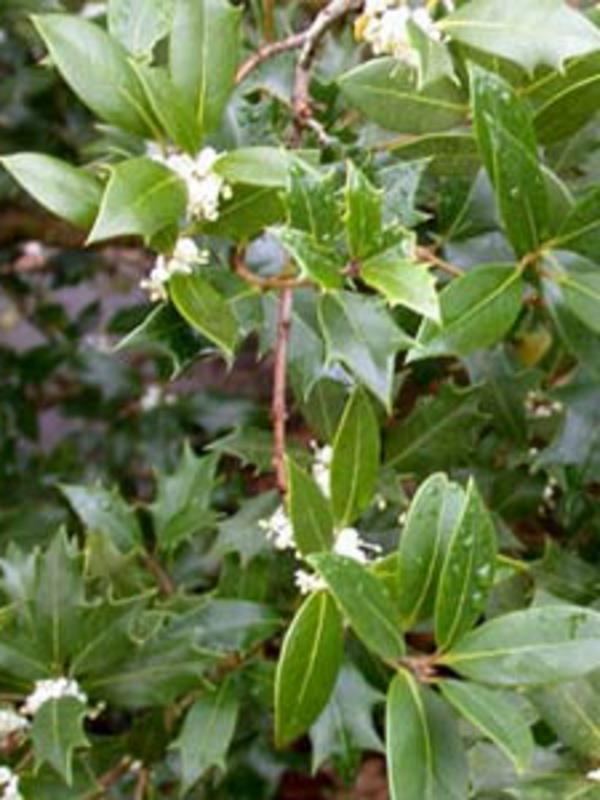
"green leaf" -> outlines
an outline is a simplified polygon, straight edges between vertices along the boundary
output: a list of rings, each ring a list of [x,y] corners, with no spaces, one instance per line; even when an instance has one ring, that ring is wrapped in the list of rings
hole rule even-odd
[[[53,157],[32,153],[22,153],[0,158],[0,162],[25,191],[51,212],[81,228],[88,229],[93,223],[101,201],[102,187],[99,181],[88,172]]]
[[[143,610],[147,606],[152,593],[148,592],[141,595],[136,595],[115,601],[110,598],[103,602],[86,605],[82,610],[78,627],[78,636],[69,665],[69,673],[84,682],[93,677],[102,675],[116,664],[121,663],[129,657],[136,645],[135,630],[140,621]],[[130,568],[126,561],[123,566]]]
[[[432,84],[444,79],[449,79],[456,82],[454,67],[448,48],[445,44],[433,38],[419,25],[409,18],[407,25],[408,37],[418,58],[418,89],[421,90]]]
[[[242,10],[231,5],[225,0],[175,0],[175,10],[169,48],[170,72],[174,83],[193,112],[200,130],[205,134],[210,133],[219,125],[233,86],[239,53]]]
[[[418,685],[414,677],[402,668],[391,682],[388,694],[386,710],[386,735],[388,778],[392,800],[464,800],[468,795],[468,773],[466,757],[454,717],[444,701],[430,689]]]
[[[489,591],[493,582],[497,545],[495,528],[491,517],[484,505],[472,478],[468,485],[464,503],[450,539],[440,577],[435,606],[435,638],[440,649],[447,650],[467,631],[471,628],[483,611]]]
[[[194,639],[196,646],[220,656],[235,653],[246,653],[259,643],[270,638],[281,628],[281,619],[273,609],[259,603],[243,600],[223,598],[205,598],[200,601],[200,605],[178,619],[173,626],[174,634],[180,634],[188,640]]]
[[[182,374],[188,366],[192,364],[201,353],[203,348],[203,341],[191,330],[189,326],[177,313],[171,304],[160,304],[153,308],[144,320],[126,336],[120,340],[115,349],[116,352],[130,348],[164,355],[169,359],[171,368],[169,378],[173,379]]]
[[[156,43],[165,38],[170,29],[173,12],[174,0],[110,0],[108,7],[108,26],[110,35],[117,40],[134,56],[141,57],[150,55]]]
[[[80,611],[84,601],[84,590],[80,557],[76,547],[70,543],[64,531],[60,531],[53,539],[45,553],[40,558],[36,578],[31,615],[35,632],[34,640],[37,654],[42,655],[46,663],[61,667],[66,665],[69,657],[77,647],[79,639]]]
[[[59,487],[76,514],[90,533],[96,532],[108,537],[121,552],[127,552],[140,545],[142,536],[140,527],[135,512],[124,500],[116,487],[112,489],[106,489],[98,484],[90,486],[82,486],[63,484]]]
[[[235,681],[227,678],[220,686],[213,688],[205,688],[203,693],[187,712],[182,728],[177,738],[170,744],[169,748],[178,752],[181,766],[181,795],[185,795],[210,767],[217,767],[224,771],[226,767],[225,761],[228,749],[233,739],[239,710],[239,697]]]
[[[272,470],[273,438],[271,431],[253,427],[239,427],[230,433],[210,443],[206,448],[212,451],[233,456],[241,460],[242,464],[254,466],[259,474],[266,473]]]
[[[514,764],[518,772],[524,772],[532,758],[534,750],[534,740],[526,720],[502,693],[476,684],[453,680],[442,680],[439,685],[442,695],[459,713],[499,747]]]
[[[417,208],[418,192],[425,173],[431,162],[429,158],[421,158],[410,161],[393,163],[378,172],[378,182],[383,190],[383,220],[385,225],[402,225],[408,228],[414,228],[428,216]],[[412,234],[406,238],[412,252],[413,246]]]
[[[425,133],[420,135],[408,137],[399,137],[388,145],[391,152],[400,159],[428,159],[428,171],[438,176],[469,177],[474,177],[480,167],[480,157],[475,139],[471,133],[456,132],[438,133]]]
[[[600,49],[600,32],[581,14],[572,9],[562,0],[529,0],[525,6],[518,0],[471,0],[439,23],[439,27],[454,39],[470,46],[515,62],[531,73],[537,66],[546,65],[560,69],[566,59]]]
[[[574,378],[571,383],[556,392],[557,399],[565,405],[566,412],[564,419],[556,432],[556,436],[540,456],[540,463],[544,465],[563,466],[577,465],[582,480],[589,482],[600,479],[600,389],[597,376],[581,373]],[[568,582],[572,585],[577,585],[580,591],[585,588],[581,575],[577,575],[577,579]],[[595,336],[596,346],[600,347],[600,340]],[[567,564],[563,555],[562,564]]]
[[[441,571],[449,540],[465,501],[464,491],[459,485],[449,482],[446,476],[438,473],[431,476],[420,486],[411,503],[399,544],[397,577],[399,607],[405,629],[410,630],[415,623],[432,615]]]
[[[346,404],[347,392],[346,387],[339,381],[325,376],[316,382],[301,407],[302,413],[310,428],[318,439],[327,442],[332,442],[342,416]]]
[[[89,747],[90,744],[83,730],[83,720],[86,714],[86,706],[74,697],[64,697],[57,699],[49,699],[43,704],[35,715],[31,730],[31,735],[37,767],[45,763],[51,765],[62,777],[68,785],[72,785],[73,775],[72,764],[74,751],[80,747]]]
[[[545,687],[540,687],[529,692],[528,696],[545,721],[555,732],[563,743],[580,755],[596,762],[600,757],[600,686],[599,673],[597,672],[588,677],[573,682]]]
[[[385,461],[403,473],[427,474],[436,469],[448,469],[465,463],[467,457],[473,450],[475,436],[487,418],[479,411],[481,397],[478,388],[459,389],[450,384],[445,384],[436,396],[421,398],[412,413],[389,430],[385,443]]]
[[[287,506],[293,528],[295,544],[302,555],[308,555],[313,552],[328,551],[332,548],[333,540],[334,521],[330,505],[313,479],[289,457],[286,462],[288,482]]]
[[[144,90],[149,105],[160,124],[173,143],[191,155],[195,155],[199,147],[201,134],[192,111],[164,68],[150,66],[133,62],[133,66]]]
[[[197,330],[218,346],[228,360],[232,358],[238,337],[238,324],[224,296],[217,291],[198,271],[190,275],[178,274],[173,275],[169,282],[169,294],[179,313]]]
[[[232,238],[238,241],[252,239],[264,229],[283,219],[284,215],[284,208],[279,191],[270,187],[264,187],[237,185],[233,187],[233,195],[231,199],[223,203],[220,207],[218,221],[203,224],[202,231],[208,235],[221,236]]]
[[[286,189],[289,182],[289,173],[295,162],[292,156],[283,149],[264,146],[238,148],[221,156],[215,163],[213,169],[229,183],[234,184],[239,183],[251,186],[258,186],[281,189]]]
[[[340,216],[336,193],[338,178],[336,172],[332,171],[322,174],[306,167],[301,162],[297,161],[290,170],[288,191],[286,197],[289,224],[291,228],[305,231],[312,235],[315,240],[322,243],[332,239],[340,229],[342,223]]]
[[[565,604],[530,608],[501,616],[466,634],[440,661],[462,675],[479,682],[507,686],[550,684],[574,679],[593,671],[600,662],[600,613],[587,608]]]
[[[153,517],[155,533],[159,549],[172,550],[202,530],[207,531],[216,520],[209,510],[215,483],[218,454],[212,454],[202,457],[196,457],[188,442],[185,442],[180,463],[174,473],[167,475],[158,472],[156,499],[149,507]]]
[[[345,213],[346,233],[350,255],[355,259],[361,259],[371,254],[377,247],[381,237],[383,195],[352,162],[348,162],[345,192]]]
[[[600,186],[591,189],[580,198],[567,217],[551,245],[556,249],[571,250],[591,259],[597,259],[600,248]]]
[[[143,90],[122,46],[98,26],[78,16],[71,14],[49,14],[33,17],[34,24],[47,47],[52,60],[70,87],[85,104],[103,120],[124,130],[146,138],[153,138],[157,127],[147,103]]]
[[[264,530],[259,524],[261,520],[268,519],[275,511],[280,502],[280,497],[276,491],[262,493],[245,501],[237,512],[219,524],[219,535],[214,547],[215,553],[220,556],[234,551],[239,554],[241,564],[244,569],[254,557],[269,549]]]
[[[217,656],[214,650],[200,649],[199,636],[195,639],[192,631],[176,623],[163,627],[140,646],[132,648],[128,656],[86,681],[85,688],[92,696],[96,696],[125,709],[140,709],[151,706],[165,706],[186,693],[197,690],[206,672],[216,664]],[[157,627],[156,618],[147,621]]]
[[[337,289],[343,285],[342,264],[336,253],[328,246],[317,242],[311,235],[304,231],[296,230],[287,227],[273,228],[269,231],[277,238],[290,255],[299,269],[300,278],[309,279],[326,289]]]
[[[537,152],[537,145],[531,116],[527,107],[517,96],[510,84],[501,78],[478,67],[471,67],[471,87],[476,135],[484,164],[496,191],[500,212],[509,238],[519,257],[537,249],[546,236],[549,223],[546,187]]]
[[[546,301],[549,314],[553,321],[560,338],[565,348],[594,376],[600,377],[600,337],[592,332],[589,327],[585,324],[567,307],[559,287],[552,281],[546,279],[542,281],[544,297]]]
[[[567,307],[577,316],[582,323],[600,335],[600,274],[597,264],[582,258],[574,257],[562,258],[562,271],[558,273],[557,280]],[[555,264],[556,260],[552,258],[552,254],[548,254],[548,258]]]
[[[467,110],[464,95],[454,82],[446,78],[441,79],[419,91],[417,72],[394,58],[378,58],[354,68],[339,79],[341,91],[348,102],[357,108],[371,120],[384,128],[406,134],[432,133],[449,129],[466,122]]]
[[[410,339],[397,326],[378,301],[368,297],[349,292],[338,292],[334,294],[327,294],[321,298],[318,309],[320,323],[326,343],[328,362],[340,361],[354,374],[356,378],[378,398],[387,410],[391,410],[395,358],[398,351],[408,346]]]
[[[346,616],[355,632],[367,647],[386,661],[394,662],[404,654],[405,649],[402,635],[392,601],[380,581],[362,565],[351,559],[333,553],[321,553],[308,556],[308,562],[319,572],[326,582],[342,612]]]
[[[363,389],[359,388],[354,391],[347,404],[334,439],[330,477],[332,510],[338,526],[343,527],[353,522],[371,503],[376,487],[380,462],[380,436],[378,422],[370,401]]]
[[[326,705],[335,685],[343,654],[343,631],[341,617],[331,597],[325,592],[316,592],[308,597],[297,613],[285,637],[278,663],[275,684],[275,736],[279,747],[292,742],[308,729]]]
[[[490,413],[490,421],[501,435],[523,444],[527,441],[528,429],[525,408],[526,394],[539,383],[540,375],[536,370],[518,368],[508,356],[506,350],[501,346],[491,351],[481,351],[468,357],[467,364],[472,383],[480,385],[483,410]]]
[[[408,354],[409,361],[445,355],[455,355],[466,356],[480,349],[490,347],[502,339],[514,324],[521,310],[523,283],[520,271],[513,266],[494,264],[477,266],[464,275],[453,280],[440,294],[442,325],[437,324],[429,320],[423,320],[418,333],[415,346]]]
[[[342,666],[335,687],[327,705],[310,730],[312,749],[312,770],[315,774],[325,762],[330,761],[346,770],[350,769],[360,757],[363,751],[382,752],[384,747],[373,721],[373,706],[382,702],[385,697],[373,687],[354,666],[349,663]]]
[[[410,309],[438,323],[441,322],[439,299],[435,289],[435,277],[427,266],[415,262],[413,258],[405,254],[402,248],[392,248],[371,257],[362,264],[360,273],[362,278],[367,284],[381,293],[392,307],[400,305]]]
[[[549,144],[566,139],[582,128],[595,116],[600,105],[600,53],[594,53],[567,62],[561,70],[542,77],[524,90],[524,96],[535,106],[534,123],[538,139],[542,143]]]
[[[187,202],[187,194],[185,186],[179,177],[165,166],[146,158],[142,157],[123,161],[111,168],[110,177],[103,196],[98,216],[88,238],[88,244],[124,235],[140,235],[146,243],[162,230],[178,223],[185,213]]]

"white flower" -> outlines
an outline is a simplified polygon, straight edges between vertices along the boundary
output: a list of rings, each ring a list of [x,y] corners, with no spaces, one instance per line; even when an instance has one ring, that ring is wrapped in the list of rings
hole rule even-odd
[[[140,281],[140,288],[148,292],[151,301],[166,301],[168,297],[166,289],[166,285],[174,274],[191,274],[193,264],[207,264],[209,256],[208,251],[200,251],[193,240],[183,236],[177,242],[172,256],[168,258],[162,255],[157,257],[155,264],[148,277]]]
[[[384,13],[387,9],[395,6],[396,4],[395,0],[366,0],[363,13],[366,15],[371,16]]]
[[[17,775],[12,772],[9,768],[2,766],[0,769],[0,789],[2,789],[2,795],[0,796],[0,800],[23,800],[19,790],[19,779]]]
[[[333,455],[333,450],[331,446],[327,445],[319,449],[315,442],[311,442],[314,452],[314,460],[312,468],[312,476],[324,495],[330,498],[330,477],[331,463]]]
[[[590,771],[586,774],[586,778],[591,781],[593,781],[600,782],[600,768],[596,768],[596,769]]]
[[[389,55],[413,65],[418,65],[418,58],[411,43],[408,30],[408,22],[412,21],[433,39],[440,40],[441,34],[426,8],[421,8],[414,10],[407,6],[381,0],[368,0],[365,6],[364,12],[357,22],[356,31],[357,38],[368,42],[371,46],[375,55]]]
[[[265,533],[267,539],[272,542],[277,550],[295,549],[295,544],[293,536],[293,530],[291,522],[283,506],[279,506],[269,519],[259,520],[258,525]]]
[[[99,333],[97,334],[90,334],[85,337],[84,342],[90,348],[102,354],[111,354],[113,347],[112,342],[109,336],[103,333]]]
[[[140,409],[145,412],[151,411],[160,406],[162,398],[162,388],[156,384],[149,384],[140,399]]]
[[[186,154],[176,152],[170,153],[166,157],[151,143],[147,148],[147,153],[154,160],[164,164],[178,175],[186,185],[188,196],[187,214],[190,219],[200,221],[217,221],[219,214],[220,199],[230,199],[232,195],[231,187],[226,183],[224,178],[214,171],[213,167],[219,155],[214,149],[209,147],[205,148],[194,158]]]
[[[86,19],[94,19],[103,15],[106,14],[107,9],[105,3],[101,2],[89,2],[84,5],[79,12],[82,17]]]
[[[377,553],[381,552],[381,548],[377,545],[368,543],[361,539],[358,531],[353,528],[344,528],[338,532],[336,538],[334,546],[334,552],[340,555],[347,557],[364,564],[368,562],[368,552]]]
[[[0,741],[13,734],[26,729],[29,725],[29,721],[24,717],[9,708],[0,708]]]
[[[418,8],[412,13],[412,21],[428,34],[430,38],[439,41],[441,38],[441,33],[428,11],[424,8]]]
[[[319,576],[308,572],[302,569],[298,569],[295,573],[294,581],[301,594],[305,595],[315,591],[319,591],[327,588],[325,581]]]
[[[22,713],[30,716],[34,716],[42,705],[49,700],[54,699],[59,699],[65,697],[72,697],[85,704],[87,703],[87,696],[81,690],[77,681],[63,677],[55,679],[50,679],[37,681],[33,691],[27,698],[21,709]]]

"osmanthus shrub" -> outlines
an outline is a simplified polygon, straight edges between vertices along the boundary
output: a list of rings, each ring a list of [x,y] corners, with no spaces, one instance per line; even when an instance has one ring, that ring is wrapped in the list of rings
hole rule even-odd
[[[1,742],[3,798],[272,798],[283,771],[329,766],[350,781],[365,754],[385,752],[390,797],[396,800],[462,800],[468,798],[597,798],[600,794],[600,623],[599,598],[600,372],[600,36],[598,11],[555,0],[481,0],[417,3],[335,0],[321,7],[253,2],[235,8],[224,0],[108,0],[105,16],[92,21],[71,12],[33,16],[49,62],[100,123],[104,155],[81,167],[35,152],[5,156],[1,164],[43,206],[86,232],[89,246],[118,237],[139,237],[156,255],[155,267],[141,282],[153,306],[121,347],[158,347],[171,355],[175,375],[198,357],[224,358],[232,370],[242,347],[273,354],[272,437],[265,429],[239,428],[198,455],[186,444],[176,471],[157,475],[154,502],[130,506],[116,489],[68,484],[59,488],[81,522],[77,537],[62,529],[47,546],[27,553],[13,543],[2,557]],[[232,517],[217,511],[223,457],[249,463],[264,476]]]

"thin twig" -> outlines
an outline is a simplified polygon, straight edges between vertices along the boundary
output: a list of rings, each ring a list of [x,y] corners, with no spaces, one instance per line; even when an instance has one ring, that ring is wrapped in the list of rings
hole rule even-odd
[[[142,564],[153,576],[161,593],[164,597],[171,597],[175,592],[175,585],[170,577],[163,567],[153,555],[146,553],[141,556]]]
[[[266,41],[272,41],[275,37],[275,0],[263,0],[263,6],[264,20],[263,31]]]
[[[250,57],[241,65],[236,75],[235,81],[237,86],[241,83],[257,68],[264,62],[285,52],[302,47],[306,37],[306,32],[294,34],[282,40],[263,45]]]
[[[282,494],[286,492],[287,485],[285,463],[286,425],[287,417],[286,390],[287,355],[291,323],[291,319],[293,303],[293,290],[285,287],[280,293],[278,302],[274,371],[273,393],[272,398],[272,418],[274,433],[273,466],[275,470],[278,488]]]
[[[303,126],[312,115],[309,92],[311,67],[319,44],[324,35],[333,24],[351,11],[361,8],[364,0],[332,0],[327,5],[317,16],[306,32],[300,55],[296,67],[292,100],[297,125]]]
[[[305,287],[312,285],[310,281],[291,277],[281,276],[263,277],[258,275],[248,268],[244,259],[244,252],[240,249],[236,249],[233,254],[232,259],[233,268],[237,275],[251,285],[262,290],[273,289],[289,289]]]
[[[98,778],[100,788],[85,796],[85,800],[98,800],[105,796],[107,790],[119,781],[121,777],[129,771],[133,760],[131,756],[124,756],[117,765],[106,772]]]
[[[134,791],[133,800],[145,800],[149,786],[149,780],[150,776],[149,771],[146,767],[142,766],[139,771],[138,777]]]
[[[464,272],[461,268],[441,258],[428,248],[420,246],[417,249],[417,256],[422,260],[433,265],[447,273],[456,277],[462,276]]]

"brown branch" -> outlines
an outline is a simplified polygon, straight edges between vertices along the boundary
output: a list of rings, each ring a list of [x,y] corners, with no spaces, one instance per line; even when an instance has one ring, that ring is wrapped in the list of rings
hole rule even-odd
[[[295,118],[299,126],[305,126],[308,119],[312,118],[312,110],[309,96],[310,76],[312,65],[319,43],[329,28],[338,20],[353,10],[357,10],[363,6],[363,0],[331,0],[317,16],[306,32],[300,55],[296,67],[292,100]]]
[[[176,588],[171,578],[162,566],[153,555],[146,553],[141,556],[141,561],[143,565],[154,578],[161,593],[164,597],[170,597],[175,593]]]
[[[126,774],[129,770],[133,761],[132,756],[124,756],[115,767],[112,768],[98,778],[99,789],[92,792],[85,796],[84,800],[98,800],[106,795],[106,791],[119,781],[122,776]]]
[[[264,62],[285,52],[302,47],[306,37],[306,33],[298,33],[290,36],[285,39],[267,44],[260,47],[257,52],[247,59],[239,68],[235,80],[237,86],[241,83],[257,68]]]
[[[296,278],[283,276],[263,277],[258,275],[248,268],[244,259],[244,251],[241,249],[236,249],[233,254],[232,259],[232,263],[235,273],[249,284],[261,290],[276,289],[289,289],[307,287],[313,285],[310,281]]]
[[[266,41],[272,41],[275,37],[275,0],[263,0],[263,11],[264,19],[263,30]]]
[[[150,780],[150,775],[149,771],[146,767],[142,766],[139,771],[138,777],[134,791],[133,800],[143,800],[146,798]]]
[[[464,272],[461,268],[441,258],[428,248],[422,246],[418,246],[416,252],[418,257],[424,261],[433,265],[447,273],[455,277],[463,276]]]
[[[278,488],[283,495],[286,491],[287,487],[285,463],[286,425],[287,418],[286,389],[287,355],[290,331],[293,302],[293,290],[285,287],[280,293],[278,304],[275,351],[273,393],[272,398],[272,419],[274,431],[274,444],[272,464],[275,470]]]

